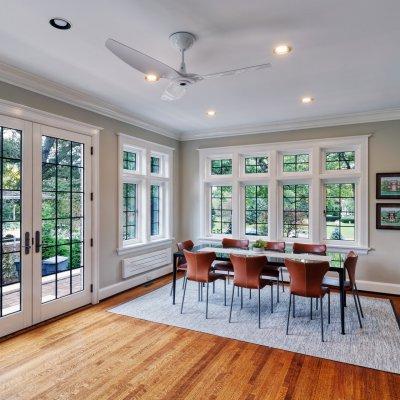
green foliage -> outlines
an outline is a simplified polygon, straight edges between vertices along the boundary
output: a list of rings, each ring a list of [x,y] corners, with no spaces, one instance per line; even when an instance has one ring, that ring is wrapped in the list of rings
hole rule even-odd
[[[255,248],[260,248],[264,249],[267,243],[266,241],[260,239],[255,242],[254,242],[252,247]]]
[[[330,239],[333,240],[342,240],[344,239],[341,233],[339,228],[337,227],[335,228],[334,228],[330,236]]]

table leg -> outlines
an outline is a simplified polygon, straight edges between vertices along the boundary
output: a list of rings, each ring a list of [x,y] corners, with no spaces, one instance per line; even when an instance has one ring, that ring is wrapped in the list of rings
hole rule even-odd
[[[176,284],[177,270],[177,266],[178,256],[174,254],[173,259],[173,281],[172,285],[173,289],[173,305],[175,305]]]
[[[339,278],[340,298],[340,305],[341,325],[341,334],[345,335],[345,293],[344,284],[345,278],[344,273],[344,269],[339,272]]]

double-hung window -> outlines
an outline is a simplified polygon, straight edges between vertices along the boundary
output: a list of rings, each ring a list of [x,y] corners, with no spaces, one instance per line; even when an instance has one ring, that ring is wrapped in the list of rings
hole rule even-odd
[[[172,162],[173,152],[171,148],[121,134],[119,138],[120,158],[120,208],[119,251],[140,245],[145,245],[155,241],[170,240],[172,236],[172,204],[171,199],[172,187]]]

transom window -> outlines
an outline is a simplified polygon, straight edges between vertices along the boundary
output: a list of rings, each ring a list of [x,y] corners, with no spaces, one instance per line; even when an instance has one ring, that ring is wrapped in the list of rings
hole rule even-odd
[[[326,170],[342,170],[355,169],[355,151],[342,151],[338,152],[327,152],[326,155],[325,164]]]
[[[123,151],[123,169],[133,171],[137,170],[136,169],[136,153],[128,151]]]
[[[268,236],[268,185],[245,185],[245,235]]]
[[[211,175],[228,175],[232,174],[232,159],[219,159],[215,160],[211,160]]]
[[[158,236],[160,233],[160,186],[158,185],[151,185],[151,236]]]
[[[151,173],[158,174],[160,173],[160,158],[158,157],[152,156],[151,159]]]
[[[330,183],[325,185],[326,206],[325,210],[326,226],[326,238],[332,240],[340,240],[355,241],[355,183]]]
[[[309,184],[295,184],[293,185],[283,185],[283,236],[289,238],[309,238]]]
[[[136,202],[137,196],[137,185],[130,183],[124,183],[123,186],[123,240],[131,240],[136,238],[136,227],[137,229],[136,220],[136,210],[137,206]]]
[[[286,154],[288,155],[283,155],[283,172],[305,172],[309,171],[309,154],[292,154],[290,155]]]
[[[266,157],[246,157],[245,160],[245,173],[247,174],[262,173],[268,173],[268,157],[264,156]]]
[[[232,186],[211,186],[211,233],[216,234],[232,234]]]

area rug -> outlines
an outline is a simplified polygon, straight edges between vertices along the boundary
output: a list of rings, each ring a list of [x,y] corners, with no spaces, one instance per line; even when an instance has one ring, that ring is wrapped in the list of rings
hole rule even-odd
[[[360,329],[352,296],[348,295],[346,311],[346,335],[340,335],[340,319],[339,296],[336,292],[331,294],[331,324],[327,325],[327,296],[324,300],[325,342],[321,343],[319,311],[313,310],[313,320],[309,319],[310,306],[309,299],[296,298],[296,318],[290,318],[289,336],[286,335],[286,324],[289,295],[287,290],[280,293],[280,302],[276,304],[276,291],[274,287],[274,313],[270,313],[270,292],[268,288],[262,289],[261,330],[257,324],[257,305],[256,292],[249,300],[249,291],[244,289],[244,298],[243,309],[240,309],[240,301],[235,292],[232,322],[228,324],[230,298],[232,285],[227,285],[227,307],[223,304],[223,282],[216,282],[216,293],[213,294],[210,286],[209,305],[209,317],[205,320],[205,301],[199,303],[196,283],[188,282],[183,311],[180,315],[180,307],[182,296],[182,282],[177,281],[177,304],[172,306],[171,286],[167,285],[109,310],[111,312],[127,316],[252,343],[361,366],[400,374],[400,329],[389,300],[362,296],[361,301],[365,317],[362,321],[364,329]]]

